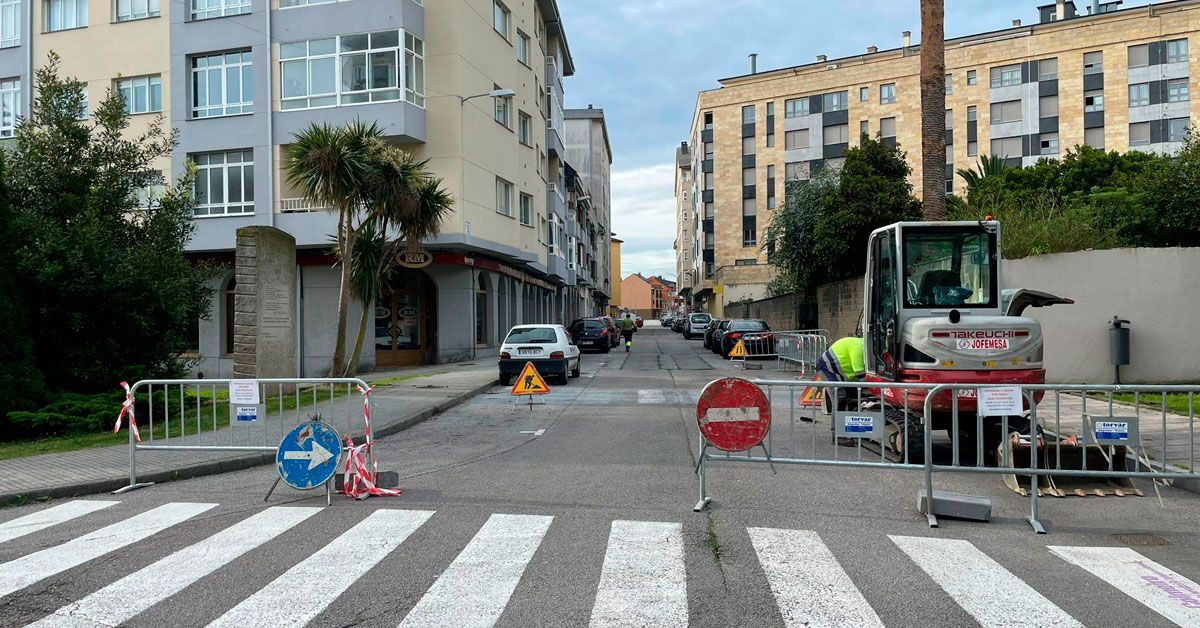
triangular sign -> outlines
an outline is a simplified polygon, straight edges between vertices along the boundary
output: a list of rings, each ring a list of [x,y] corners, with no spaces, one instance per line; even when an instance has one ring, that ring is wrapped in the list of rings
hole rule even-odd
[[[515,396],[528,395],[542,395],[550,393],[550,388],[537,370],[532,362],[527,362],[525,366],[512,387],[511,394]]]
[[[822,399],[822,391],[818,390],[813,387],[806,387],[802,395],[799,405],[807,407],[813,407],[821,405]]]
[[[744,341],[739,340],[730,351],[728,355],[731,358],[745,358],[747,355],[746,349],[744,345]]]

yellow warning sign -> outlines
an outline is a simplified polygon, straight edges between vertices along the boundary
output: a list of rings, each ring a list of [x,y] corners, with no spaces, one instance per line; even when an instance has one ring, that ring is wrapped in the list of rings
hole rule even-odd
[[[746,349],[743,340],[739,340],[730,351],[728,355],[731,358],[745,358],[747,355]]]
[[[550,393],[550,388],[537,370],[532,362],[527,362],[525,366],[511,389],[511,394],[515,396],[530,395],[542,395]]]

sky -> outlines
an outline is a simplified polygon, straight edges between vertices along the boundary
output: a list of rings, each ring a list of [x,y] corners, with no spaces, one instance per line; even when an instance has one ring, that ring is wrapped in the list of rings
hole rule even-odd
[[[872,44],[884,50],[900,46],[902,31],[911,30],[915,44],[920,39],[919,0],[610,0],[558,0],[577,73],[565,81],[566,105],[574,109],[592,105],[605,111],[613,153],[612,188],[612,229],[623,242],[622,273],[662,274],[674,280],[674,151],[688,136],[698,91],[718,87],[717,79],[748,73],[748,53],[758,52],[758,69],[765,70],[812,62],[819,53],[833,58],[862,53]],[[1014,18],[1029,24],[1038,22],[1037,6],[1053,0],[946,0],[946,36],[954,37],[1009,27]],[[1145,5],[1147,0],[1126,1],[1125,6]],[[1076,1],[1082,13],[1090,1]]]

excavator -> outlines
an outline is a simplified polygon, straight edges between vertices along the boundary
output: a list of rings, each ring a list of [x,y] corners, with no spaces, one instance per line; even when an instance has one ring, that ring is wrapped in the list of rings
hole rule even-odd
[[[1045,384],[1043,332],[1038,320],[1023,315],[1027,308],[1071,304],[1074,300],[1030,289],[1002,290],[1000,223],[989,221],[899,222],[873,231],[868,246],[862,322],[867,382],[887,383],[893,386],[866,390],[866,395],[844,395],[825,403],[827,413],[834,402],[842,409],[882,408],[889,438],[878,444],[894,460],[907,448],[910,463],[923,460],[925,390],[897,388],[894,384]],[[1028,400],[1021,416],[977,418],[977,389],[964,388],[938,393],[932,401],[931,430],[953,430],[956,406],[958,434],[964,464],[974,464],[979,425],[982,423],[985,463],[1027,467],[1036,449],[1040,465],[1060,464],[1065,468],[1080,468],[1089,452],[1072,438],[1040,431],[1037,448],[1018,435],[1029,435]],[[1064,460],[1047,460],[1053,451]],[[1027,489],[1008,484],[1019,492]]]

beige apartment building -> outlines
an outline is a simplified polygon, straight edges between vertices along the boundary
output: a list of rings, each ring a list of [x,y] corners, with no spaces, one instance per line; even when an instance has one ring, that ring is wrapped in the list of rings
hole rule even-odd
[[[232,373],[235,283],[233,269],[236,230],[259,224],[279,228],[296,238],[298,374],[318,374],[328,369],[334,344],[337,275],[327,250],[336,217],[302,198],[281,173],[289,143],[310,124],[377,123],[388,139],[424,161],[456,200],[440,234],[421,243],[430,254],[424,266],[401,269],[373,305],[374,334],[365,344],[360,368],[442,362],[493,354],[511,325],[524,322],[569,322],[569,317],[604,313],[614,287],[609,272],[609,172],[612,157],[602,108],[582,112],[584,126],[601,130],[571,164],[564,82],[576,70],[557,0],[119,0],[17,0],[0,3],[0,138],[11,136],[15,121],[30,109],[32,75],[52,50],[61,57],[61,73],[86,82],[85,117],[112,87],[125,94],[135,134],[159,116],[178,133],[178,149],[159,166],[167,180],[197,164],[195,231],[188,252],[229,268],[210,285],[215,295],[208,317],[200,321],[195,370],[214,378]],[[355,303],[349,317],[356,321],[362,306]]]
[[[973,167],[981,155],[998,155],[1019,166],[1057,157],[1075,144],[1118,151],[1141,150],[1168,154],[1178,150],[1192,119],[1189,95],[1200,91],[1200,74],[1190,68],[1199,60],[1200,0],[1173,0],[1124,9],[1122,2],[1056,3],[1038,7],[1040,18],[1036,24],[1014,23],[999,30],[946,40],[947,193],[959,191],[954,170]],[[904,32],[899,47],[886,50],[867,45],[863,54],[833,59],[817,54],[816,62],[721,79],[719,88],[700,92],[693,116],[688,165],[677,160],[678,254],[682,292],[689,295],[692,306],[720,315],[726,302],[764,297],[773,273],[762,243],[773,212],[783,200],[785,179],[807,180],[815,170],[839,167],[847,150],[865,133],[900,145],[912,166],[911,181],[919,198],[921,182],[920,141],[919,49]],[[693,172],[691,189],[678,184]]]

